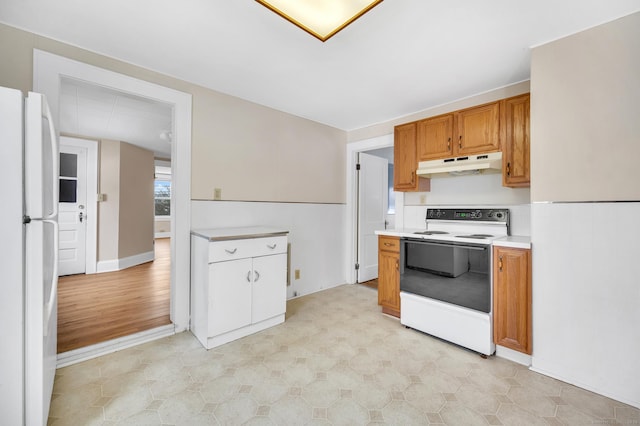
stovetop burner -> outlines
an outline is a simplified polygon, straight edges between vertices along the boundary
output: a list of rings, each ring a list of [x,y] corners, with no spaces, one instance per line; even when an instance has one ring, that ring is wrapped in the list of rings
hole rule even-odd
[[[424,231],[413,232],[417,238],[429,238],[433,240],[442,241],[462,242],[478,244],[488,244],[495,239],[509,234],[509,209],[456,208],[428,209],[426,215],[426,226]]]
[[[448,232],[442,231],[416,231],[418,232],[414,232],[414,234],[425,235],[438,235],[449,234]]]

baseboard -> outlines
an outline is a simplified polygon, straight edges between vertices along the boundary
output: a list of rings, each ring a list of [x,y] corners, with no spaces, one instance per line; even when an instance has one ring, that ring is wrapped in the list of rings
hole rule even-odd
[[[108,354],[155,340],[170,336],[176,333],[173,324],[159,327],[97,344],[58,354],[57,359],[57,368],[65,367],[74,364]]]
[[[532,365],[529,370],[573,385],[603,396],[616,400],[634,407],[640,409],[640,400],[635,397],[637,396],[631,396],[631,400],[628,395],[621,395],[616,392],[611,392],[585,383],[580,380],[577,380],[573,377],[562,374],[557,374],[555,371],[559,370],[558,366],[550,365],[546,367],[552,367],[553,371],[549,370],[545,367],[541,368],[538,366],[533,366],[537,363],[532,360]]]
[[[118,271],[124,269],[134,266],[149,262],[154,260],[154,250],[149,252],[143,253],[131,256],[125,258],[102,261],[97,262],[96,272],[98,273]]]
[[[509,360],[528,367],[531,366],[531,361],[532,357],[529,355],[498,345],[496,345],[496,356]]]

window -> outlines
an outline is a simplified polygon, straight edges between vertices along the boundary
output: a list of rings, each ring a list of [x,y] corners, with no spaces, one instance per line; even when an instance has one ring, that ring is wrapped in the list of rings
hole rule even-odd
[[[155,172],[154,189],[155,211],[155,217],[164,217],[168,218],[171,214],[170,210],[171,192],[171,168],[169,163],[160,162],[160,160],[156,160]]]
[[[171,181],[162,179],[156,179],[154,182],[155,215],[156,216],[170,216],[171,183]]]

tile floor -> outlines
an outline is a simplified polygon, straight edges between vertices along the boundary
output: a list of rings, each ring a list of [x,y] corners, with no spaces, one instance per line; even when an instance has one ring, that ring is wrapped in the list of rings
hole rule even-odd
[[[640,424],[640,410],[533,372],[522,366],[496,357],[482,359],[477,354],[401,326],[397,320],[380,314],[375,290],[359,285],[346,285],[287,302],[287,320],[284,324],[206,352],[188,332],[57,370],[49,425],[125,424],[130,425],[210,425],[214,424],[281,425],[323,424],[330,425],[391,424],[502,425],[535,425]]]

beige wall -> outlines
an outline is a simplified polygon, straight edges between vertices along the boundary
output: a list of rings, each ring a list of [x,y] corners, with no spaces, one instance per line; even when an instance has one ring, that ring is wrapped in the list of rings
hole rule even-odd
[[[100,142],[99,171],[99,193],[106,195],[106,199],[98,204],[98,260],[101,261],[113,260],[118,258],[118,229],[120,206],[120,143],[116,141],[103,140]]]
[[[0,24],[0,85],[28,91],[32,88],[33,48],[39,49],[192,94],[193,99],[191,199],[213,199],[213,188],[222,188],[222,199],[234,200],[345,203],[345,156],[346,132],[236,98],[148,70]]]
[[[155,171],[153,152],[138,147],[127,143],[120,143],[120,210],[118,252],[119,259],[153,251],[154,235],[154,169]]]
[[[531,95],[531,191],[532,201],[593,201],[640,200],[640,168],[637,163],[640,156],[640,13],[636,13],[607,24],[593,28],[534,49],[532,53]]]
[[[101,140],[100,148],[99,192],[107,197],[99,205],[98,236],[98,261],[107,261],[121,259],[153,251],[154,231],[154,200],[153,195],[154,161],[152,152],[123,142],[107,140]]]
[[[394,126],[466,108],[518,95],[529,92],[530,88],[530,81],[522,82],[478,94],[446,104],[440,105],[392,120],[349,132],[347,141],[352,142],[372,138],[385,135],[393,134],[394,130]]]

